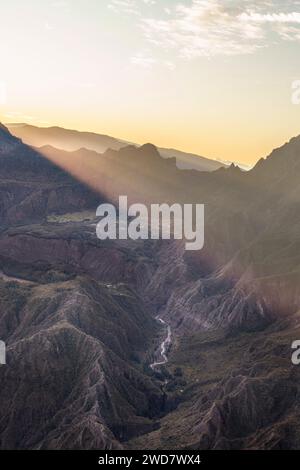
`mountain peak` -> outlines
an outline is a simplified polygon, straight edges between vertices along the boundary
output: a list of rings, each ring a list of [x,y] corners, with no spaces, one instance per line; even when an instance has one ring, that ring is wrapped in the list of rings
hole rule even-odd
[[[144,153],[146,153],[150,155],[156,156],[160,156],[159,152],[156,146],[150,143],[147,143],[139,147],[139,150]]]
[[[4,132],[6,132],[6,133],[11,135],[7,127],[5,126],[0,122],[0,130]]]
[[[228,170],[237,172],[241,172],[241,170],[239,166],[233,163],[231,163],[231,164],[228,169]]]
[[[275,177],[280,177],[288,172],[294,172],[296,168],[299,172],[300,161],[299,157],[300,153],[300,135],[291,139],[283,145],[275,149],[265,158],[261,158],[256,164],[252,170],[251,173],[255,175],[259,175],[269,179]]]
[[[10,151],[11,150],[17,145],[21,142],[20,141],[19,139],[13,136],[7,128],[7,127],[0,123],[0,151],[1,153]]]

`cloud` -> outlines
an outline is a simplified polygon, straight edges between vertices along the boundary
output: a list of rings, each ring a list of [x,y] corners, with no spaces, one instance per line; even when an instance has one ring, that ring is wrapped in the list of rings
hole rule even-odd
[[[134,0],[111,0],[108,4],[108,8],[117,13],[124,13],[128,14],[139,15],[139,17],[142,13],[140,8],[141,4],[143,4],[147,6],[151,6],[156,4],[156,0],[138,0],[140,1]]]
[[[270,25],[272,30],[280,36],[284,40],[300,40],[300,12],[291,11],[293,12],[262,13],[251,12],[243,13],[240,18],[247,23],[252,22],[263,25]]]
[[[132,14],[136,15],[139,14],[139,10],[136,8],[136,4],[135,0],[111,0],[109,4],[108,3],[108,8],[117,13],[123,13]]]
[[[247,22],[250,21],[261,23],[295,23],[300,24],[300,13],[295,12],[287,13],[269,13],[265,14],[252,12],[242,13],[240,16],[241,19]]]
[[[226,56],[245,54],[251,54],[262,48],[267,47],[279,39],[296,41],[300,40],[300,2],[296,0],[245,0],[188,0],[174,1],[171,6],[161,5],[159,14],[159,3],[155,0],[110,0],[108,7],[121,14],[133,14],[136,18],[136,22],[140,27],[146,40],[153,45],[168,53],[172,50],[180,57],[186,59],[201,57],[209,57],[221,55]],[[137,57],[133,59],[134,63],[149,66],[149,60]],[[148,8],[156,3],[155,11]],[[148,15],[151,10],[154,16]]]
[[[300,28],[298,27],[292,26],[285,24],[281,24],[277,26],[277,31],[279,35],[280,35],[282,39],[292,41],[300,41]]]
[[[154,58],[146,55],[142,53],[138,53],[140,54],[137,54],[131,58],[131,63],[134,65],[144,68],[149,69],[153,67],[157,62],[158,61]]]
[[[130,60],[133,65],[146,69],[151,69],[156,65],[160,65],[171,71],[175,70],[176,66],[173,62],[169,60],[165,60],[157,59],[147,53],[145,53],[141,52],[133,56]]]
[[[293,40],[300,39],[300,12],[293,11],[296,2],[287,0],[282,8],[282,2],[276,1],[247,1],[242,2],[231,0],[192,0],[183,4],[176,4],[172,10],[164,11],[166,18],[143,18],[140,23],[145,36],[151,43],[167,50],[173,49],[178,51],[180,57],[188,59],[196,57],[224,55],[251,54],[263,47],[267,47],[271,40],[268,33],[275,32],[284,40],[288,39]]]

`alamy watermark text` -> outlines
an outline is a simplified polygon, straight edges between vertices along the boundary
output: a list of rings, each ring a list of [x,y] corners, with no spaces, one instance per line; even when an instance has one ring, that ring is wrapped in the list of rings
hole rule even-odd
[[[96,215],[101,218],[97,225],[96,231],[97,237],[101,240],[112,239],[110,240],[122,239],[141,240],[151,239],[156,240],[160,239],[165,239],[185,240],[185,246],[186,250],[201,250],[204,245],[204,204],[175,204],[171,205],[165,204],[151,204],[150,207],[138,203],[128,206],[128,200],[127,196],[119,196],[119,208],[111,204],[101,204],[97,210]]]

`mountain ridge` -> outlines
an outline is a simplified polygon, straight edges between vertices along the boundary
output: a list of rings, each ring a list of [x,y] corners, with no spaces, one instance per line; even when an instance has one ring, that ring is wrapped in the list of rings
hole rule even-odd
[[[23,123],[7,124],[11,132],[22,139],[26,143],[40,148],[45,142],[49,143],[51,141],[53,146],[60,149],[68,151],[73,151],[82,148],[97,151],[97,153],[103,153],[110,148],[113,150],[119,150],[123,147],[130,145],[141,146],[139,145],[109,136],[92,132],[79,131],[62,128],[58,126],[46,127],[39,127]],[[177,161],[178,167],[182,169],[196,169],[200,171],[212,171],[219,168],[228,166],[228,164],[221,161],[211,159],[194,154],[172,149],[156,147],[160,154],[165,158],[177,157]]]

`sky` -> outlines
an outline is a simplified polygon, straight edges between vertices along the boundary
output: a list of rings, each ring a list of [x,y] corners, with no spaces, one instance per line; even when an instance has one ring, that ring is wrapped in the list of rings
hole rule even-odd
[[[136,143],[151,142],[161,147],[175,148],[212,158],[252,164],[300,132],[300,106],[292,103],[292,83],[300,79],[300,1],[277,0],[19,0],[0,1],[0,122],[23,122],[43,126],[59,125],[64,127],[107,134]]]

